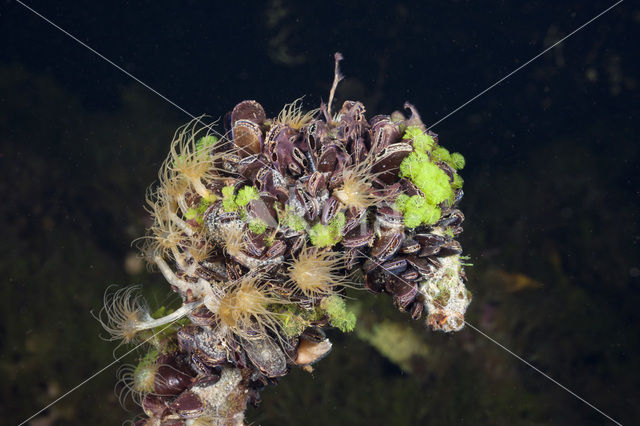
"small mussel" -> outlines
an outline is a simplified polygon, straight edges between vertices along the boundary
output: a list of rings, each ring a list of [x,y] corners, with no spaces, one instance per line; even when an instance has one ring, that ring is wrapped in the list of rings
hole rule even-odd
[[[372,150],[371,154],[376,155],[385,148],[399,140],[401,136],[399,125],[391,120],[391,117],[387,116],[378,116],[371,118],[372,126],[371,130],[372,136],[372,143],[371,141]]]
[[[340,204],[339,199],[332,195],[325,203],[323,210],[322,209],[321,221],[324,225],[328,224],[331,220],[339,210]]]
[[[351,248],[356,248],[363,247],[369,245],[372,240],[374,235],[373,230],[369,229],[358,229],[358,228],[351,231],[343,237],[342,243],[344,247]]]
[[[459,209],[454,209],[449,212],[447,216],[439,221],[439,226],[454,227],[459,226],[464,220],[464,215]]]
[[[462,248],[460,244],[457,240],[450,240],[443,244],[440,248],[439,256],[442,257],[459,254],[463,253],[462,252]]]
[[[202,414],[205,408],[205,406],[198,395],[191,391],[185,391],[178,396],[169,406],[169,408],[172,412],[177,413],[180,417],[188,419],[195,418]]]
[[[402,273],[407,267],[407,263],[406,259],[399,257],[394,259],[386,262],[381,265],[382,269],[391,274],[396,275]]]
[[[231,114],[231,121],[233,125],[239,120],[247,120],[259,125],[262,125],[266,119],[266,115],[264,109],[261,104],[254,100],[245,100],[236,105],[233,110]]]
[[[332,343],[326,338],[318,342],[305,339],[301,339],[297,349],[297,355],[294,361],[295,365],[307,365],[312,364],[320,360],[329,354],[332,348]]]
[[[286,375],[287,371],[286,360],[285,355],[282,350],[270,337],[265,335],[254,338],[248,339],[243,339],[242,343],[249,359],[256,368],[266,376],[272,378]]]
[[[405,239],[402,246],[400,251],[404,254],[413,254],[419,251],[420,251],[421,247],[419,243],[413,239]]]
[[[378,225],[382,228],[391,229],[395,232],[402,232],[404,229],[404,218],[402,214],[396,210],[389,206],[383,206],[378,208],[377,221]]]
[[[445,244],[446,240],[445,238],[439,235],[431,234],[415,234],[414,239],[418,241],[422,248],[418,256],[424,257],[438,254],[443,244]]]
[[[179,394],[191,384],[194,373],[190,366],[188,361],[183,354],[162,355],[157,361],[158,368],[155,374],[154,383],[154,393],[161,395],[175,395]]]
[[[418,288],[416,283],[410,283],[400,279],[393,279],[388,281],[387,288],[388,293],[393,294],[394,302],[399,309],[404,310],[415,300],[418,293]]]
[[[196,354],[201,359],[209,366],[216,366],[225,364],[227,360],[227,350],[221,337],[217,334],[213,328],[208,327],[206,328],[202,328],[199,332],[195,334],[195,341],[197,349]]]
[[[263,140],[262,139],[262,133],[259,126],[252,121],[244,120],[237,120],[233,126],[233,139],[236,146],[240,149],[240,153],[245,157],[250,155],[257,154],[261,152]]]
[[[320,343],[326,339],[326,335],[322,328],[313,326],[311,327],[307,327],[301,335],[300,338],[309,341],[313,343]]]
[[[160,417],[167,409],[164,399],[159,396],[152,394],[147,394],[142,400],[141,406],[146,414],[151,417]]]
[[[379,179],[386,184],[392,184],[397,180],[398,172],[400,165],[405,158],[413,151],[413,147],[407,143],[398,143],[386,147],[376,158],[372,171],[377,174]]]
[[[321,173],[316,171],[316,172],[312,173],[306,183],[307,190],[311,197],[315,197],[321,190],[326,189],[326,180],[325,176]]]
[[[404,238],[404,234],[397,232],[390,232],[377,239],[372,248],[371,255],[380,262],[384,262],[396,253],[400,248]]]

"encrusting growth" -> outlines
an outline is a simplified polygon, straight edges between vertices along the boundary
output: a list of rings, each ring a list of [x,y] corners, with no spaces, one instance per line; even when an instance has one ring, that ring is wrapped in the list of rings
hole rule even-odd
[[[427,130],[412,104],[405,104],[409,117],[400,112],[367,118],[363,103],[347,100],[335,115],[331,111],[336,87],[342,78],[338,65],[343,56],[335,54],[335,76],[328,104],[304,113],[301,98],[285,106],[276,118],[268,118],[262,106],[254,100],[241,101],[222,121],[225,130],[218,133],[200,117],[177,130],[158,175],[158,184],[147,192],[146,203],[154,222],[139,245],[147,262],[158,270],[183,302],[175,311],[163,307],[151,313],[135,286],[107,293],[99,320],[112,337],[125,343],[142,342],[147,348],[138,365],[121,367],[122,398],[131,393],[147,415],[135,425],[242,425],[247,403],[258,404],[260,390],[275,383],[297,365],[308,370],[333,348],[324,331],[329,326],[347,333],[355,329],[357,317],[346,302],[345,289],[354,287],[391,295],[394,305],[416,320],[426,315],[426,326],[445,332],[461,330],[470,299],[457,236],[462,232],[463,213],[456,208],[462,197],[464,157],[440,147],[437,135]],[[356,285],[352,277],[363,277]]]

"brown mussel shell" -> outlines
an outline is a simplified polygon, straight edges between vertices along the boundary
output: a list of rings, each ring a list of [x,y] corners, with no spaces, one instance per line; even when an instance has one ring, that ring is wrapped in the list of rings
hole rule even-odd
[[[234,142],[242,156],[247,157],[247,156],[260,153],[262,149],[263,139],[261,130],[259,126],[253,122],[248,120],[237,120],[233,125],[232,133]]]
[[[241,102],[235,106],[231,114],[231,124],[234,125],[236,121],[241,120],[247,120],[252,122],[258,125],[262,125],[266,119],[266,115],[263,107],[259,103],[254,100],[246,100]]]

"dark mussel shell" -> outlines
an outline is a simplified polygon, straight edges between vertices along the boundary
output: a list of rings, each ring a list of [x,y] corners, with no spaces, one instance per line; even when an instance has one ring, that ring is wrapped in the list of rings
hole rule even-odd
[[[392,121],[390,117],[386,116],[382,116],[372,124],[371,133],[372,133],[371,150],[371,155],[376,155],[386,148],[390,145],[395,143],[400,140],[401,135],[400,128],[398,124]],[[376,116],[376,118],[381,116]]]
[[[332,195],[325,203],[324,207],[322,211],[321,220],[322,224],[326,225],[334,218],[335,214],[339,211],[340,204],[339,199]]]
[[[373,230],[369,229],[364,229],[356,228],[349,232],[343,237],[342,242],[343,246],[349,248],[358,248],[366,246],[370,244],[372,240],[374,235]]]
[[[220,337],[215,333],[214,329],[207,327],[195,334],[195,342],[198,350],[197,353],[200,358],[210,367],[215,366],[222,365],[226,362],[227,354],[224,343]]]
[[[246,157],[250,155],[261,153],[263,141],[262,132],[259,126],[253,122],[248,120],[239,120],[234,123],[232,132],[233,134],[233,140],[242,156]]]
[[[237,165],[237,170],[239,174],[247,180],[253,182],[255,181],[258,173],[264,166],[266,160],[258,154],[254,154],[246,157],[240,160]]]
[[[391,232],[383,235],[376,240],[371,250],[371,255],[380,262],[384,262],[396,253],[400,248],[404,238],[403,233]]]
[[[386,147],[378,154],[371,171],[383,182],[389,185],[395,183],[398,178],[399,169],[402,162],[413,150],[413,147],[407,143],[401,142]]]
[[[161,417],[167,409],[165,402],[161,397],[153,394],[147,394],[143,399],[141,404],[144,411],[148,416],[153,417]]]
[[[319,194],[320,191],[326,189],[326,180],[325,176],[321,173],[316,171],[317,172],[312,173],[306,183],[306,188],[310,196],[314,197]]]
[[[396,258],[386,262],[381,265],[382,269],[391,274],[396,276],[401,273],[405,271],[407,267],[407,263],[406,259],[402,258]]]
[[[184,355],[178,354],[162,355],[157,361],[158,367],[154,379],[154,393],[161,395],[178,395],[191,384],[194,373]]]
[[[387,285],[387,291],[393,295],[393,299],[397,306],[403,310],[405,310],[408,305],[412,303],[418,294],[418,288],[416,283],[408,282],[398,279],[390,280]]]
[[[197,417],[204,412],[205,406],[198,395],[191,391],[185,391],[178,396],[169,406],[171,411],[178,414],[180,417],[189,419]]]
[[[338,163],[338,148],[334,145],[324,145],[321,150],[321,152],[318,164],[318,171],[324,173],[328,172],[332,172],[335,170]]]
[[[287,373],[286,358],[282,350],[272,339],[266,336],[249,339],[243,339],[243,345],[250,360],[256,367],[261,372],[266,376],[271,378],[283,376]]]
[[[247,120],[252,122],[258,125],[262,125],[266,119],[266,115],[264,110],[260,103],[254,100],[245,100],[236,105],[233,110],[231,114],[231,125],[235,124],[236,121],[241,120]]]

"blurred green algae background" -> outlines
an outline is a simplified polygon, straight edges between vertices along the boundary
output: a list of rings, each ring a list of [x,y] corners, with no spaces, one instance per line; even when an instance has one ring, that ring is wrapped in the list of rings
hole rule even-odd
[[[493,90],[434,128],[445,145],[466,155],[463,247],[474,265],[467,270],[473,298],[467,320],[625,425],[640,417],[638,402],[640,384],[640,249],[638,54],[633,42],[639,36],[640,8],[625,2]],[[2,44],[0,55],[0,239],[0,416],[6,424],[17,424],[113,360],[114,344],[100,339],[104,333],[89,312],[99,310],[107,285],[143,284],[150,301],[158,306],[177,302],[158,273],[148,273],[130,244],[149,225],[143,208],[145,188],[153,181],[175,129],[189,118],[12,1],[0,12]],[[309,109],[328,97],[335,50],[343,52],[346,78],[338,90],[338,98],[363,100],[370,116],[399,109],[406,99],[416,105],[426,123],[435,122],[488,86],[613,3],[603,2],[431,2],[301,3],[274,0],[262,3],[139,2],[55,3],[34,0],[30,5],[192,113],[220,116],[242,99],[257,99],[274,116],[282,105],[304,94]],[[294,369],[278,386],[264,390],[261,408],[249,410],[248,419],[256,425],[352,425],[605,424],[603,417],[471,329],[450,335],[436,334],[394,310],[388,298],[356,292],[359,327],[350,335],[331,334],[335,350],[310,373]],[[137,406],[122,410],[113,391],[116,382],[115,365],[33,420],[33,425],[118,424],[137,415]]]

